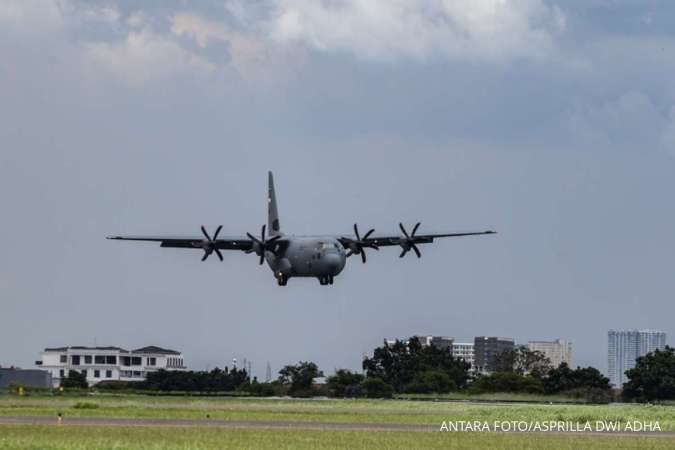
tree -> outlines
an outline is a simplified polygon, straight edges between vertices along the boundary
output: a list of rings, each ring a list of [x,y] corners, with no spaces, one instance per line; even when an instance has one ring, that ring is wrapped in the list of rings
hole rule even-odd
[[[543,352],[537,351],[532,351],[522,345],[511,350],[507,350],[496,356],[495,361],[495,372],[512,372],[521,375],[529,374],[540,379],[551,369],[551,365],[550,361]]]
[[[542,381],[538,378],[531,375],[523,375],[513,372],[496,372],[488,375],[478,375],[474,381],[470,384],[469,389],[471,393],[517,392],[530,393],[536,394],[544,392]]]
[[[623,385],[623,395],[626,399],[644,401],[675,399],[675,351],[672,347],[666,346],[664,350],[656,350],[642,357],[637,358],[635,368],[628,370],[625,374],[630,380]]]
[[[372,358],[366,358],[363,362],[363,367],[366,372],[367,378],[379,378],[387,384],[391,385],[396,392],[403,392],[418,375],[430,371],[441,372],[445,373],[458,389],[465,386],[469,378],[470,365],[463,360],[453,357],[450,349],[442,349],[432,345],[422,346],[418,338],[414,337],[406,343],[398,341],[391,345],[385,342],[383,346],[375,349]]]
[[[364,379],[364,375],[357,373],[355,373],[345,369],[340,369],[335,371],[335,374],[327,379],[327,386],[331,395],[337,397],[356,397],[360,396],[360,386],[359,386]]]
[[[88,383],[86,379],[86,375],[74,370],[70,370],[67,377],[61,380],[60,386],[66,388],[88,388]]]
[[[405,392],[412,393],[447,393],[452,390],[456,390],[456,386],[453,380],[449,377],[447,373],[441,371],[433,370],[417,374],[411,383],[406,386]]]
[[[312,362],[302,362],[302,361],[295,365],[287,365],[279,371],[279,383],[289,386],[289,394],[293,395],[310,393],[314,378],[323,376],[322,372],[320,372],[317,365]]]
[[[593,367],[588,367],[584,368],[578,367],[573,370],[565,363],[561,363],[559,367],[550,370],[544,378],[544,393],[549,394],[566,393],[575,396],[585,397],[589,401],[609,401],[611,388],[608,378],[603,375],[600,371]]]
[[[388,384],[381,379],[380,378],[368,377],[360,384],[360,390],[363,396],[370,398],[391,398],[394,390],[391,385]]]

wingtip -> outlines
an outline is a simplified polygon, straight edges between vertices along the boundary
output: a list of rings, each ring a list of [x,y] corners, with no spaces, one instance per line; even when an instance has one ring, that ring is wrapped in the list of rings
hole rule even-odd
[[[484,232],[486,233],[484,234],[497,234],[497,232],[493,230],[489,230]]]

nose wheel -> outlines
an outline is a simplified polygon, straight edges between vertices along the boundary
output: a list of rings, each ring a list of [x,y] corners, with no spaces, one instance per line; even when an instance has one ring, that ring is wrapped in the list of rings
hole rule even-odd
[[[277,278],[278,284],[280,286],[286,286],[288,281],[288,277],[282,276]]]

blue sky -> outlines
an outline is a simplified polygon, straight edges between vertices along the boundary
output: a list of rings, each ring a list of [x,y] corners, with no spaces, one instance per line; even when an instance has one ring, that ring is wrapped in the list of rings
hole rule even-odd
[[[1,341],[0,364],[30,366],[44,346],[102,344],[135,347],[152,344],[180,348],[193,368],[221,366],[235,357],[251,359],[256,373],[298,360],[315,360],[326,372],[338,367],[359,368],[360,358],[387,337],[431,333],[466,339],[483,334],[512,336],[519,342],[560,338],[574,342],[574,363],[606,368],[606,333],[609,328],[654,328],[666,331],[672,343],[675,282],[675,213],[670,196],[675,190],[675,39],[672,28],[675,5],[666,1],[553,1],[529,0],[327,1],[289,0],[173,2],[8,0],[0,5],[0,203],[3,207],[3,244],[0,253]],[[367,266],[353,259],[331,289],[310,280],[293,280],[282,290],[252,256],[229,252],[224,263],[200,262],[200,253],[103,240],[107,234],[199,233],[201,223],[234,235],[256,230],[265,221],[266,170],[275,170],[282,226],[287,233],[347,233],[355,220],[363,227],[391,233],[399,222],[421,222],[427,231],[495,228],[498,236],[449,240],[423,248],[423,259],[399,259],[396,249],[369,255]]]

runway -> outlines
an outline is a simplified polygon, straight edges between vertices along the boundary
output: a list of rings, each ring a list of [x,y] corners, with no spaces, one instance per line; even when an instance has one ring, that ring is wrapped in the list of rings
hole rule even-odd
[[[365,431],[397,431],[420,432],[440,432],[440,425],[381,424],[353,423],[323,423],[280,421],[241,421],[182,419],[100,418],[64,417],[60,422],[57,417],[36,416],[32,417],[22,416],[18,417],[0,417],[0,425],[43,425],[66,426],[111,426],[134,427],[212,427],[230,429],[271,429],[326,430]],[[532,432],[531,434],[579,435],[616,437],[647,437],[675,439],[675,432],[611,432],[589,431],[587,432]],[[517,431],[511,432],[496,431],[492,433],[523,433]],[[468,433],[459,431],[453,433]]]

